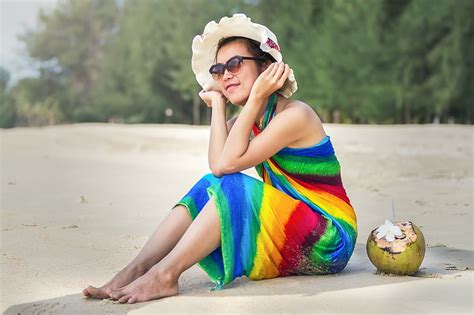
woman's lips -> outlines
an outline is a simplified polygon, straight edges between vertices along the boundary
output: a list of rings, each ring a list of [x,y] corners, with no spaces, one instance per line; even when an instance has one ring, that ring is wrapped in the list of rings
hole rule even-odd
[[[231,91],[237,88],[240,84],[233,84],[229,85],[226,89],[227,91]]]

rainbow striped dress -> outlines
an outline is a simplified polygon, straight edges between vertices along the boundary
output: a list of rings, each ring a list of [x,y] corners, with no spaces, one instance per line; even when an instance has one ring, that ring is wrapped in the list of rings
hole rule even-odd
[[[264,279],[293,275],[312,275],[337,273],[345,268],[353,252],[357,235],[357,219],[341,180],[340,165],[337,159],[329,135],[316,144],[305,148],[284,148],[270,158],[255,167],[263,182],[240,172],[217,177],[210,173],[202,177],[176,205],[184,205],[194,219],[209,200],[213,196],[217,210],[221,228],[221,246],[198,263],[216,285],[215,289],[219,289],[236,278],[244,275],[253,280]],[[256,136],[266,127],[275,114],[276,104],[276,94],[272,94],[266,107],[260,130],[255,124],[253,131]]]

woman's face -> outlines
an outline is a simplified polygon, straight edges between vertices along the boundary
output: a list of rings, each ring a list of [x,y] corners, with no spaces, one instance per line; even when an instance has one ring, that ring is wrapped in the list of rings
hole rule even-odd
[[[258,64],[253,60],[244,60],[239,73],[233,74],[226,70],[225,71],[223,76],[217,81],[221,91],[228,100],[236,105],[244,105],[248,98],[252,87],[255,81],[260,74]],[[253,57],[247,48],[245,44],[239,41],[234,41],[225,45],[218,50],[216,61],[219,63],[225,64],[229,59],[237,55],[245,57]]]

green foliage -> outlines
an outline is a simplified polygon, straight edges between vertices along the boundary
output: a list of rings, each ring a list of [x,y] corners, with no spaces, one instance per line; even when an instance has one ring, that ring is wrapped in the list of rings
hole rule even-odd
[[[127,122],[170,122],[191,123],[192,113],[192,100],[199,90],[190,66],[191,56],[191,43],[194,36],[200,32],[207,21],[229,14],[227,9],[234,1],[211,1],[213,5],[209,6],[209,1],[196,0],[192,1],[181,0],[169,1],[126,1],[119,21],[120,27],[107,52],[109,59],[105,61],[103,76],[97,91],[97,104],[107,116]],[[175,114],[169,121],[165,114],[166,108],[172,108]],[[205,6],[209,9],[200,12]]]
[[[474,68],[470,66],[469,51],[472,52],[472,42],[473,28],[471,16],[474,11],[472,1],[437,1],[433,6],[433,1],[425,0],[416,0],[404,6],[403,14],[398,14],[395,19],[388,16],[390,31],[385,37],[385,43],[394,43],[390,45],[392,51],[389,55],[392,61],[391,72],[393,73],[392,84],[397,90],[396,108],[401,113],[402,121],[406,123],[415,122],[430,122],[435,118],[445,121],[451,116],[457,116],[459,122],[472,123],[473,117],[469,110],[472,106],[472,78]]]
[[[40,23],[38,29],[27,32],[21,38],[26,44],[30,57],[40,62],[41,80],[56,81],[54,85],[60,89],[52,91],[66,118],[72,121],[76,120],[78,113],[82,111],[82,106],[90,105],[94,101],[92,97],[93,91],[98,82],[98,77],[102,70],[102,65],[107,57],[104,53],[104,49],[110,38],[114,36],[118,8],[113,0],[100,1],[88,0],[63,0],[58,2],[56,9],[49,16],[40,11],[39,17]],[[47,85],[51,86],[48,81]]]
[[[10,128],[15,126],[17,117],[16,116],[16,108],[13,100],[7,90],[8,82],[10,78],[10,75],[8,71],[2,67],[0,67],[0,128]]]
[[[276,33],[286,62],[291,65],[298,81],[299,90],[294,97],[304,101],[314,108],[324,121],[360,123],[429,123],[434,121],[472,123],[473,77],[473,24],[474,2],[468,0],[446,1],[416,0],[301,0],[294,2],[271,0],[168,0],[126,1],[61,0],[54,12],[49,15],[41,14],[39,27],[22,35],[31,58],[39,62],[40,77],[22,80],[7,94],[8,73],[0,71],[1,93],[0,123],[4,126],[46,124],[77,121],[116,121],[130,123],[205,123],[205,113],[209,114],[207,107],[199,104],[197,94],[200,89],[191,70],[191,43],[194,36],[202,31],[207,22],[238,12],[244,12],[255,22],[265,24]],[[237,107],[231,107],[229,114],[235,113]]]
[[[0,91],[2,92],[6,91],[7,87],[10,77],[10,73],[4,68],[0,66]]]
[[[4,90],[0,90],[0,128],[10,128],[15,127],[17,119],[16,108],[14,102],[14,101]]]
[[[59,102],[59,97],[53,93],[59,89],[59,87],[55,86],[56,82],[35,78],[26,78],[19,81],[11,91],[11,96],[15,104],[16,116],[16,126],[38,126],[56,124],[60,123],[64,121],[64,114]]]

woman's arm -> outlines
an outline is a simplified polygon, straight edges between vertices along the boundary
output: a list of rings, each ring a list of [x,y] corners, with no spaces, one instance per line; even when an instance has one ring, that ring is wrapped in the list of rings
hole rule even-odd
[[[241,111],[233,129],[229,132],[219,160],[219,169],[222,171],[228,170],[230,165],[237,159],[239,159],[247,150],[249,145],[251,132],[253,124],[254,124],[260,108],[266,100],[250,96],[246,104]]]
[[[220,104],[213,104],[212,109],[210,134],[208,154],[208,159],[209,167],[212,173],[216,176],[222,176],[218,171],[218,164],[226,141],[228,134],[228,129],[226,123],[226,117],[225,102],[224,105]]]
[[[234,172],[243,165],[253,166],[248,164],[250,160],[254,161],[260,160],[263,157],[268,157],[266,152],[271,152],[275,153],[275,149],[284,147],[290,139],[293,141],[301,137],[301,133],[293,127],[291,128],[281,128],[278,123],[276,133],[270,131],[269,146],[265,145],[266,150],[257,149],[255,153],[260,156],[253,156],[249,161],[248,156],[249,148],[249,137],[254,123],[260,110],[266,103],[270,95],[281,87],[284,83],[289,74],[289,65],[273,63],[265,70],[261,73],[252,86],[249,97],[237,120],[233,129],[229,134],[221,155],[218,168],[221,172],[226,173]],[[300,111],[294,109],[288,114],[284,115],[291,119],[297,123],[301,120],[300,116]],[[265,138],[268,133],[262,133],[260,137],[257,136],[254,140],[258,139]],[[284,138],[277,139],[272,136],[281,132],[279,136]],[[285,136],[284,131],[291,133]]]
[[[220,127],[220,118],[216,117],[214,121],[211,117],[211,135],[209,144],[208,157],[209,166],[211,171],[215,176],[220,177],[224,174],[220,171],[218,163],[219,163],[222,152],[229,133],[238,117],[237,116],[228,120],[226,124],[226,130],[222,130]]]
[[[208,162],[211,172],[216,176],[222,176],[223,174],[219,170],[218,164],[229,132],[238,117],[232,118],[226,122],[226,103],[227,101],[219,91],[206,91],[202,90],[199,94],[202,99],[208,107],[212,109],[211,116],[211,126],[209,143],[208,154]]]
[[[309,132],[314,132],[310,124],[314,124],[313,116],[315,113],[307,106],[303,106],[297,101],[293,101],[286,106],[286,109],[272,119],[266,128],[258,135],[249,142],[248,133],[246,129],[247,123],[244,122],[243,109],[232,130],[229,134],[219,162],[218,171],[219,174],[228,174],[238,172],[249,168],[263,162],[290,144],[307,136]],[[239,151],[230,150],[234,147],[246,148],[242,154],[235,154]],[[243,124],[238,124],[240,120]]]

